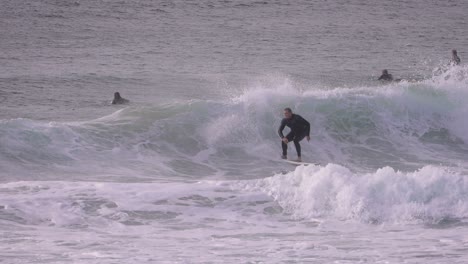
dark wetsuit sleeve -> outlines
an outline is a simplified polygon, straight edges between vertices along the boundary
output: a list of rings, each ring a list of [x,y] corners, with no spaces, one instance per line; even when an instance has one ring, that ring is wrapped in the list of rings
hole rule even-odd
[[[282,138],[284,138],[283,131],[286,125],[286,121],[287,120],[283,119],[280,126],[278,130],[278,135]]]
[[[310,123],[301,116],[298,115],[299,121],[303,127],[305,131],[304,131],[306,136],[310,136]]]

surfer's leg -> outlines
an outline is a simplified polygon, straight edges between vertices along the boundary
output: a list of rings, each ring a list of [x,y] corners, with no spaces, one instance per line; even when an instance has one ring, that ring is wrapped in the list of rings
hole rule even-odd
[[[300,160],[301,157],[301,146],[299,142],[300,141],[294,140],[294,144],[296,149],[297,155]]]
[[[287,144],[282,141],[281,144],[282,142],[282,151],[283,149],[282,157],[285,159],[287,156],[287,148],[288,148]],[[288,140],[288,142],[293,141],[294,137],[294,133],[291,132],[287,134],[286,137]]]
[[[303,139],[305,138],[305,134],[303,134],[297,137],[294,137],[294,142],[293,140],[296,150],[299,161],[301,158],[301,146],[299,142]]]
[[[281,146],[282,144],[282,157],[285,159],[287,156],[287,144],[282,141],[281,144],[282,142]]]

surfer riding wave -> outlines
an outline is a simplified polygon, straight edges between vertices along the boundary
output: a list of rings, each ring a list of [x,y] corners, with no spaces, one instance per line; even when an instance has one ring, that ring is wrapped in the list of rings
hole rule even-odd
[[[306,138],[310,142],[310,123],[301,116],[292,112],[291,108],[284,108],[284,117],[278,130],[278,133],[282,140],[282,150],[283,150],[281,158],[283,159],[287,159],[287,148],[288,148],[287,144],[291,141],[293,141],[295,146],[298,158],[297,159],[298,163],[302,161],[301,156],[301,148],[300,141]],[[291,130],[285,137],[283,131],[287,125]]]

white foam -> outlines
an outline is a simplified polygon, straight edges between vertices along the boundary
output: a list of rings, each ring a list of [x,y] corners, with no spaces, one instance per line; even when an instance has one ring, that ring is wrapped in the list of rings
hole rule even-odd
[[[371,222],[391,222],[424,221],[436,222],[448,219],[462,219],[468,217],[468,178],[464,175],[441,167],[427,166],[417,171],[405,173],[396,171],[389,167],[382,168],[373,173],[354,173],[344,167],[334,164],[329,164],[325,166],[300,166],[294,171],[286,174],[249,182],[239,182],[235,185],[250,191],[261,191],[271,196],[288,212],[299,218],[332,218],[344,220],[356,219],[360,221]]]

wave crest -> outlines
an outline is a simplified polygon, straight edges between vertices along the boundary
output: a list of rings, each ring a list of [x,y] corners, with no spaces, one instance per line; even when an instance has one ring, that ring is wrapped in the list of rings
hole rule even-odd
[[[389,167],[382,168],[373,173],[357,174],[342,166],[334,164],[329,164],[325,166],[300,166],[294,171],[286,174],[249,182],[240,182],[236,185],[251,191],[261,191],[271,196],[289,213],[299,218],[318,218],[329,217],[344,220],[354,219],[371,223],[411,221],[438,222],[450,219],[462,219],[468,217],[468,179],[459,173],[453,172],[441,167],[427,166],[417,171],[407,173],[396,171]]]

